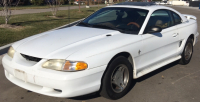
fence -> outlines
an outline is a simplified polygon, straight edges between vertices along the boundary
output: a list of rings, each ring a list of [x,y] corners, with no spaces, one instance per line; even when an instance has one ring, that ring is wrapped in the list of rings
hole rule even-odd
[[[189,6],[194,7],[199,7],[200,1],[190,1],[189,4]]]

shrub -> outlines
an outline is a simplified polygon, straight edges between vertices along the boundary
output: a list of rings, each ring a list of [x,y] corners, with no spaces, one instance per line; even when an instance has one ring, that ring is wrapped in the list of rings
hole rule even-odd
[[[45,0],[32,0],[32,4],[35,5],[44,5],[45,4]]]
[[[64,5],[62,4],[68,4],[69,1],[67,0],[60,0],[60,4]]]
[[[30,0],[20,0],[22,1],[24,5],[30,5]]]

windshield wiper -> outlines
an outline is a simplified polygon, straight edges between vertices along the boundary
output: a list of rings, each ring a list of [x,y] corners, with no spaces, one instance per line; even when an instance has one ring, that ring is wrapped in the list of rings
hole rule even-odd
[[[84,22],[80,22],[78,25],[82,24],[83,25],[90,27],[91,27],[93,26],[89,24]]]
[[[105,28],[109,29],[116,30],[123,33],[124,31],[115,27],[107,26],[108,25],[96,24],[98,25],[93,25],[93,27]]]

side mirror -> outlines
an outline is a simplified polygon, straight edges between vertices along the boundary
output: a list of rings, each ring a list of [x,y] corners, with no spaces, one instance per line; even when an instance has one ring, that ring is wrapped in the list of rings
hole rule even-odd
[[[147,33],[157,33],[162,31],[162,28],[157,26],[151,26],[153,27],[149,27],[146,32]]]

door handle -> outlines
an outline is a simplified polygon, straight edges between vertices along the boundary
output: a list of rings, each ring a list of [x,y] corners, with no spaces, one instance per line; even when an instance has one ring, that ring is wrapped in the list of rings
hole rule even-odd
[[[174,33],[173,36],[174,37],[178,36],[178,33]]]

